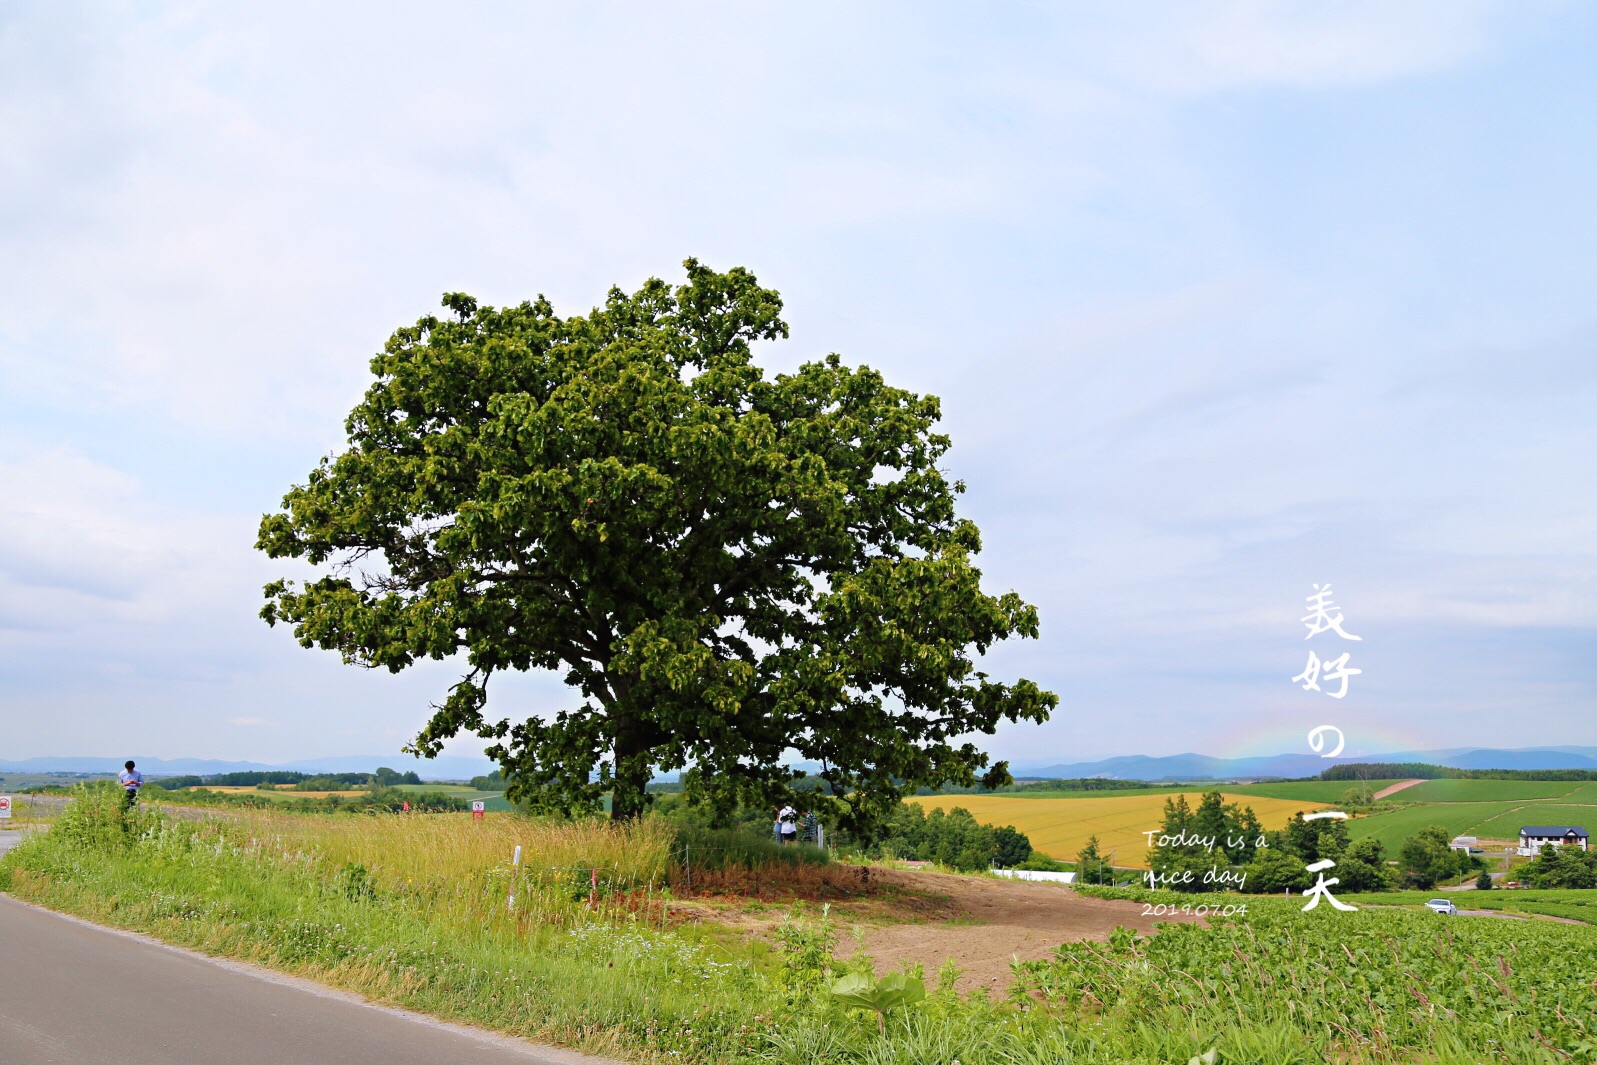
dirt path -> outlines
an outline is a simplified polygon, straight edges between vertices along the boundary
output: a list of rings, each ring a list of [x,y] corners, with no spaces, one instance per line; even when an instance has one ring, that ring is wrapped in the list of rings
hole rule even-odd
[[[917,871],[881,870],[882,878],[898,880],[906,888],[948,897],[947,915],[929,922],[880,925],[865,928],[864,949],[876,960],[878,971],[897,969],[908,963],[921,963],[930,981],[949,957],[964,971],[957,985],[964,992],[983,985],[1000,992],[1009,986],[1011,959],[1032,960],[1048,957],[1061,942],[1079,940],[1105,941],[1118,924],[1150,935],[1158,922],[1190,922],[1198,918],[1142,916],[1142,903],[1086,897],[1063,885],[960,876]],[[852,937],[844,934],[838,955],[848,957],[856,948]]]
[[[1372,798],[1376,800],[1387,797],[1398,792],[1425,782],[1423,779],[1410,779],[1398,782],[1387,787],[1376,793]]]

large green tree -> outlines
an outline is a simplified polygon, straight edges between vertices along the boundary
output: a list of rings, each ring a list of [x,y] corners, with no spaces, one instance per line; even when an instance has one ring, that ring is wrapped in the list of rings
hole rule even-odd
[[[877,372],[830,357],[769,378],[751,359],[751,343],[787,336],[779,295],[739,268],[720,274],[689,259],[685,285],[651,280],[631,295],[615,289],[590,315],[560,318],[546,300],[493,309],[457,293],[443,299],[451,314],[398,330],[371,364],[376,379],[346,422],[348,449],[322,461],[261,525],[258,546],[273,558],[301,558],[328,571],[319,580],[268,584],[264,619],[292,623],[301,644],[339,651],[348,662],[398,671],[421,659],[462,659],[462,674],[412,745],[428,756],[461,731],[489,738],[515,796],[547,809],[591,809],[613,788],[613,815],[628,818],[643,810],[650,771],[687,768],[690,793],[720,807],[781,797],[794,775],[784,756],[818,762],[844,824],[871,824],[910,786],[1008,782],[1008,771],[961,737],[992,732],[1000,720],[1044,721],[1057,698],[1026,679],[1003,684],[977,669],[977,658],[1002,638],[1037,635],[1037,612],[1013,592],[993,597],[980,588],[978,529],[953,506],[962,487],[937,466],[950,441],[935,430],[939,401],[888,386]],[[575,692],[559,711],[514,721],[489,708],[488,683],[496,673],[557,669]]]
[[[1427,890],[1457,874],[1460,870],[1460,855],[1451,849],[1447,830],[1440,826],[1427,826],[1405,840],[1399,854],[1401,879],[1407,885]]]

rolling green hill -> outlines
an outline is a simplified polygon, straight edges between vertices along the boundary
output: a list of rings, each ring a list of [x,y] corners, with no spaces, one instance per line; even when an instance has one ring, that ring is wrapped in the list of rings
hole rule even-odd
[[[1561,796],[1561,802],[1568,804],[1597,805],[1597,782],[1589,782],[1584,784],[1577,790]]]
[[[1548,803],[1538,803],[1522,806],[1513,811],[1509,811],[1478,825],[1474,834],[1485,837],[1506,839],[1516,837],[1521,825],[1568,825],[1584,827],[1590,832],[1597,826],[1597,806],[1578,806]]]
[[[1365,784],[1375,793],[1398,781],[1388,780],[1376,780],[1365,782],[1335,781],[1297,781],[1240,785],[1226,785],[1221,790],[1230,793],[1273,798],[1294,799],[1310,802],[1338,803],[1350,789]]]
[[[1349,834],[1354,839],[1372,837],[1379,840],[1387,849],[1390,855],[1395,855],[1405,839],[1430,825],[1440,825],[1451,836],[1463,834],[1481,834],[1473,831],[1476,826],[1495,817],[1507,814],[1523,803],[1418,803],[1406,805],[1394,810],[1354,819],[1349,822]]]
[[[1597,783],[1479,779],[1439,779],[1425,782],[1392,795],[1386,802],[1401,803],[1396,809],[1357,818],[1348,824],[1352,838],[1376,837],[1393,853],[1408,836],[1429,825],[1440,825],[1451,835],[1474,835],[1484,839],[1513,840],[1522,825],[1576,825],[1597,832]]]
[[[1546,781],[1479,779],[1437,779],[1428,781],[1396,793],[1390,797],[1390,801],[1406,803],[1421,802],[1473,802],[1565,798],[1590,785],[1579,781]]]

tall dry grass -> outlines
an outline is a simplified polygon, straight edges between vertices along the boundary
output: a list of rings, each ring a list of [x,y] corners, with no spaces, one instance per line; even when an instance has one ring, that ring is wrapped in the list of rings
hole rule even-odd
[[[391,884],[429,878],[461,878],[510,864],[515,847],[522,847],[522,864],[528,873],[555,870],[596,870],[609,880],[645,883],[664,879],[672,837],[668,828],[650,821],[620,825],[598,819],[571,821],[530,819],[512,814],[490,814],[475,822],[468,813],[384,814],[337,817],[267,811],[241,820],[252,822],[250,833],[285,850],[312,849],[329,863],[360,863],[378,880]]]
[[[652,922],[663,918],[662,896],[668,887],[673,836],[671,827],[651,820],[621,825],[598,819],[575,820],[533,819],[506,813],[488,814],[479,822],[466,813],[326,815],[274,810],[229,810],[216,826],[240,846],[258,853],[262,859],[334,880],[341,891],[373,891],[425,907],[437,919],[471,923],[510,924],[528,931],[565,928],[591,919],[637,914]],[[512,863],[516,847],[522,848],[519,866]]]

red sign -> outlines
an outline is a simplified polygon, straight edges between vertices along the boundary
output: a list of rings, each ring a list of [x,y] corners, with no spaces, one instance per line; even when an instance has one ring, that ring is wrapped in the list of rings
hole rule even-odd
[[[472,807],[472,817],[475,821],[484,819],[485,802],[481,800],[474,800],[471,805]]]

